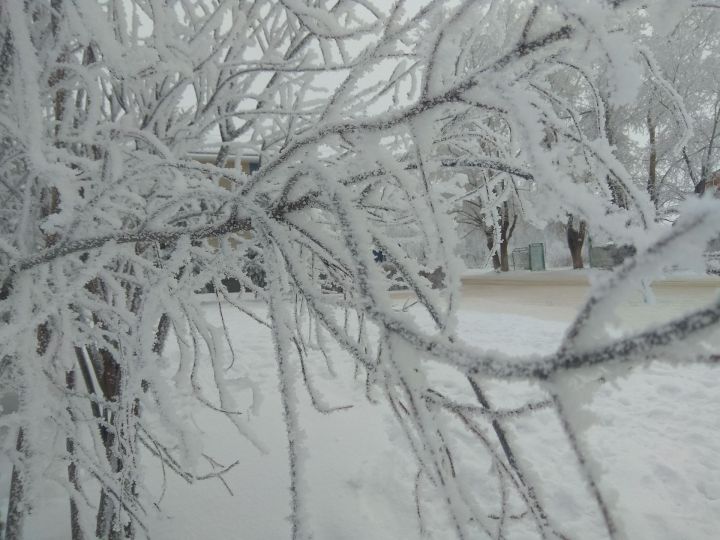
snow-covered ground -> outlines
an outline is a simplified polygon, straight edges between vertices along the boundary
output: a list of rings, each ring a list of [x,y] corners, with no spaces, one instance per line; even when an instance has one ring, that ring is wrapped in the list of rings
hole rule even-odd
[[[634,370],[620,380],[594,386],[587,396],[594,423],[584,436],[604,469],[599,486],[612,502],[614,514],[628,538],[663,540],[718,538],[720,518],[720,369],[705,366],[677,367],[660,363]],[[286,443],[272,346],[268,330],[226,305],[223,310],[238,358],[230,374],[249,374],[263,391],[258,415],[250,420],[268,451],[262,454],[236,432],[228,420],[201,407],[176,411],[200,429],[204,453],[225,465],[239,459],[239,464],[226,475],[227,489],[217,478],[189,485],[166,470],[165,489],[162,469],[146,455],[146,478],[165,517],[153,513],[148,521],[153,539],[225,539],[261,540],[289,538]],[[373,404],[366,399],[363,381],[355,379],[351,367],[344,368],[338,351],[336,379],[317,368],[314,381],[330,406],[353,406],[327,415],[313,409],[307,396],[302,396],[301,421],[305,429],[307,518],[316,540],[420,539],[413,489],[417,468],[402,432],[384,402]],[[528,292],[527,287],[501,286],[491,294],[481,287],[468,287],[459,315],[459,334],[477,346],[518,354],[550,352],[557,346],[575,308],[577,291],[559,285]],[[605,538],[592,500],[582,482],[569,447],[553,413],[547,410],[506,422],[514,443],[540,490],[541,497],[559,530],[574,539]],[[685,287],[685,291],[659,299],[654,307],[629,300],[620,319],[637,324],[682,311],[716,292],[710,286],[698,291]],[[68,539],[67,499],[59,493],[29,523],[28,539]],[[513,407],[543,395],[541,389],[525,384],[487,382],[485,386],[495,406]],[[440,502],[425,510],[432,539],[454,538],[453,530],[444,521]],[[478,493],[495,487],[483,483],[490,463],[480,456],[467,470]],[[437,383],[473,397],[444,367],[432,372]],[[527,517],[509,526],[508,538],[534,538],[534,528]],[[216,304],[208,303],[205,308],[214,324],[221,326]],[[199,475],[213,469],[209,461],[201,456],[197,467]],[[238,405],[248,413],[249,402]]]

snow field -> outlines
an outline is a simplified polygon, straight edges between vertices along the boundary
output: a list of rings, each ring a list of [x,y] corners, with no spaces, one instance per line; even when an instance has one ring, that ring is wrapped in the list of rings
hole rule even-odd
[[[585,413],[591,415],[592,426],[581,434],[603,471],[599,484],[627,538],[712,540],[720,529],[720,434],[718,370],[706,365],[679,367],[657,362],[606,383],[587,383]],[[252,414],[251,393],[236,383],[237,406],[268,450],[261,454],[225,417],[200,405],[175,411],[199,436],[195,472],[200,475],[214,470],[213,460],[226,465],[238,460],[238,464],[224,476],[227,487],[217,478],[187,484],[144,452],[143,463],[151,494],[147,507],[158,505],[166,516],[151,510],[148,522],[153,539],[227,539],[258,540],[288,538],[290,529],[286,438],[278,389],[277,370],[269,331],[225,303],[223,311],[237,357],[229,378],[250,376],[261,392],[257,417]],[[346,355],[334,347],[330,360],[338,374],[333,379],[319,353],[308,356],[312,382],[329,407],[352,406],[326,415],[314,410],[305,391],[300,391],[300,418],[304,432],[306,520],[316,540],[422,539],[414,495],[417,467],[406,438],[380,393],[371,392],[376,404],[367,400],[363,375],[357,378]],[[603,539],[605,533],[558,421],[550,409],[503,421],[523,468],[536,487],[555,527],[571,539]],[[458,334],[471,344],[512,354],[549,353],[557,346],[568,323],[562,319],[574,295],[545,289],[548,310],[543,309],[542,294],[536,291],[536,305],[523,303],[528,297],[519,286],[503,300],[466,295],[458,315]],[[497,510],[497,478],[486,452],[465,429],[455,422],[451,430],[457,469],[470,488],[466,496],[487,512],[490,525]],[[66,494],[51,483],[47,505],[36,510],[28,524],[28,537],[44,540],[69,538]],[[483,381],[483,386],[495,408],[513,408],[546,397],[536,384]],[[425,537],[442,540],[456,538],[443,508],[427,482],[419,481]],[[462,402],[477,403],[466,380],[446,366],[434,364],[427,370],[433,386]],[[538,536],[519,498],[511,496],[507,538],[528,539]],[[622,320],[630,317],[634,325],[653,319],[652,309],[628,303],[614,332],[622,332]],[[683,311],[693,298],[667,300],[666,310]],[[204,305],[212,324],[222,327],[216,304]],[[211,384],[210,369],[201,373],[201,383]],[[496,442],[488,422],[483,423],[486,437]],[[45,475],[60,478],[64,471],[47,470]],[[178,352],[171,344],[165,355],[170,359]],[[3,468],[3,481],[9,480],[9,469]],[[648,316],[638,316],[636,309],[646,310]],[[548,311],[554,320],[542,320]]]
[[[587,388],[587,411],[593,418],[592,427],[584,433],[594,458],[602,464],[601,490],[614,504],[613,514],[628,538],[650,538],[663,540],[715,538],[720,526],[720,424],[716,411],[720,402],[718,370],[707,366],[675,367],[656,362],[650,368],[633,370],[625,378]],[[366,401],[363,377],[356,379],[340,350],[334,362],[339,375],[335,380],[323,368],[324,360],[316,358],[314,383],[330,406],[353,406],[324,416],[312,408],[306,395],[301,395],[301,419],[305,431],[308,520],[317,539],[421,538],[413,492],[417,467],[401,430],[380,395],[377,405]],[[223,538],[234,536],[246,539],[286,538],[289,530],[287,484],[286,445],[277,387],[277,376],[268,332],[240,314],[224,309],[239,354],[262,389],[264,398],[260,416],[252,422],[271,452],[261,455],[213,413],[193,412],[205,432],[206,451],[230,461],[240,455],[241,463],[227,479],[236,496],[231,498],[217,480],[186,486],[174,480],[163,507],[175,517],[152,524],[158,538]],[[524,467],[539,488],[543,502],[559,530],[571,538],[604,538],[604,531],[555,415],[546,409],[505,422]],[[542,320],[543,310],[538,308],[534,318],[514,313],[484,312],[480,298],[467,297],[459,314],[458,333],[470,343],[512,354],[549,353],[558,345],[567,322]],[[454,431],[474,500],[490,513],[497,501],[495,475],[488,474],[491,462],[463,428]],[[541,388],[532,384],[488,382],[483,384],[496,408],[512,408],[544,397]],[[425,530],[431,538],[455,538],[439,501],[432,500],[429,485],[421,488]],[[474,398],[466,381],[444,366],[434,365],[430,371],[433,383],[472,403]],[[533,538],[537,533],[526,516],[509,525],[510,538]],[[522,310],[521,292],[506,297],[505,311]],[[684,310],[693,298],[667,301],[669,311]],[[632,318],[636,325],[653,318],[651,308],[642,308],[652,315]],[[524,507],[518,499],[511,504],[520,515]],[[633,317],[632,301],[622,317]],[[208,305],[208,315],[216,318],[216,309]]]

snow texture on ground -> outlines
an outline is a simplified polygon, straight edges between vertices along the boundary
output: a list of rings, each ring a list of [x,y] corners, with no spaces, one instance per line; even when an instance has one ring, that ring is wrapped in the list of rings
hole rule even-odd
[[[648,368],[632,370],[626,377],[590,388],[588,408],[594,417],[593,426],[584,433],[603,469],[600,487],[613,501],[614,514],[628,538],[714,540],[720,528],[720,370],[706,366],[676,367],[657,362]],[[160,539],[259,540],[289,538],[286,445],[272,344],[267,330],[226,305],[224,313],[238,357],[231,372],[239,377],[249,373],[262,390],[263,401],[252,423],[269,451],[262,455],[222,417],[199,406],[177,411],[200,430],[204,453],[223,464],[241,460],[226,477],[228,488],[215,479],[189,485],[158,466],[149,456],[144,456],[146,479],[164,516],[150,512],[151,537]],[[362,378],[356,380],[350,367],[343,368],[342,353],[337,352],[338,379],[333,379],[315,365],[315,383],[329,405],[353,407],[324,416],[313,409],[307,396],[302,396],[301,420],[306,431],[308,519],[316,540],[420,539],[413,489],[417,468],[404,436],[385,404],[368,402]],[[583,484],[559,424],[551,411],[542,411],[505,423],[533,479],[541,487],[542,499],[559,529],[572,539],[605,538],[594,504]],[[568,322],[543,320],[540,307],[533,318],[512,312],[522,299],[510,297],[502,310],[496,302],[488,304],[494,312],[484,311],[482,301],[466,301],[459,313],[459,334],[478,346],[514,354],[549,353],[557,346]],[[66,496],[58,489],[28,522],[28,539],[68,539]],[[488,382],[484,384],[495,407],[512,407],[543,396],[541,389],[531,384]],[[494,500],[483,496],[483,489],[496,489],[485,482],[490,461],[480,455],[465,472],[472,479],[477,502]],[[430,538],[455,538],[438,503],[425,508]],[[466,383],[443,366],[432,369],[433,382],[471,400],[472,394]],[[508,530],[509,538],[535,538],[528,518],[515,521]],[[207,312],[214,324],[221,327],[217,306],[207,304]],[[211,462],[200,456],[197,466],[198,474],[212,470]],[[9,471],[3,466],[1,481],[8,486]],[[250,400],[239,402],[240,409],[249,412]],[[459,441],[468,435],[458,432]]]

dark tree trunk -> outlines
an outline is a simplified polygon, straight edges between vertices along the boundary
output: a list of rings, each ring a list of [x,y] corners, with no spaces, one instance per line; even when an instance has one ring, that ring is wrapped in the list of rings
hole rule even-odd
[[[164,312],[159,322],[157,330],[155,334],[155,340],[153,346],[153,352],[160,355],[163,351],[164,347],[170,328],[170,320],[169,316]]]
[[[509,271],[509,267],[508,246],[507,241],[504,241],[500,246],[500,269],[503,273]]]
[[[120,516],[118,505],[105,488],[101,490],[100,503],[97,515],[96,530],[97,537],[102,540],[118,540],[122,537],[121,533],[122,528],[119,522]],[[110,402],[117,402],[120,394],[120,385],[122,378],[121,370],[112,353],[106,349],[99,349],[99,354],[102,368],[99,374],[98,380],[104,399]],[[105,447],[106,456],[110,465],[112,472],[118,474],[122,469],[123,465],[118,446],[116,442],[114,426],[115,422],[115,414],[107,409],[103,412],[104,423],[100,426],[101,438]]]
[[[569,215],[567,225],[567,240],[573,263],[573,269],[583,269],[584,265],[582,255],[582,250],[586,234],[586,222],[572,215]]]
[[[604,127],[605,134],[608,144],[611,146],[615,145],[615,126],[617,122],[616,118],[617,116],[615,109],[610,103],[606,92],[601,92],[600,97],[603,101],[605,110]],[[606,174],[606,182],[608,186],[613,204],[621,208],[628,209],[627,195],[623,186],[619,180],[610,174]]]
[[[647,189],[651,199],[655,207],[658,208],[657,164],[656,127],[651,116],[648,112],[647,119],[647,123],[649,138],[650,153],[649,155],[648,174]]]
[[[6,540],[22,540],[25,518],[30,509],[26,507],[25,500],[25,490],[24,481],[20,472],[17,467],[13,467],[9,496],[7,515],[4,538]],[[20,455],[24,455],[26,451],[23,429],[19,429],[16,443],[16,450]]]
[[[694,187],[694,193],[699,196],[703,195],[705,191],[705,179],[701,177],[699,180],[695,172],[692,163],[687,153],[687,149],[683,147],[682,152],[683,159],[689,175],[693,183]]]
[[[132,455],[135,442],[117,424],[118,419],[117,414],[106,409],[101,414],[103,422],[100,426],[100,432],[110,468],[116,478],[128,466],[133,466],[134,460]],[[132,521],[124,525],[121,520],[121,503],[106,489],[101,489],[100,501],[96,519],[96,536],[102,540],[110,540],[133,539],[135,535],[135,527]],[[106,349],[98,349],[102,370],[98,375],[98,382],[105,401],[116,403],[120,401],[123,378],[123,373],[112,352]],[[135,484],[122,486],[120,490],[135,493]],[[133,414],[139,414],[137,402],[133,408]]]
[[[484,231],[486,238],[486,243],[488,250],[493,250],[494,244],[494,226],[489,228],[485,228]],[[501,265],[501,261],[500,256],[498,251],[495,251],[492,256],[492,262],[494,271],[500,271]]]
[[[30,510],[25,499],[27,488],[22,473],[17,466],[13,466],[12,472],[5,531],[5,540],[22,540],[25,519]],[[40,357],[46,353],[50,340],[50,331],[48,323],[41,323],[36,329],[36,352]],[[28,443],[24,431],[20,427],[16,441],[16,449],[22,461],[28,452],[27,447]],[[48,244],[52,245],[53,239],[47,239]]]
[[[503,203],[501,215],[502,216],[501,227],[500,263],[500,268],[503,273],[509,271],[509,241],[514,231],[517,221],[517,215],[513,215],[512,220],[510,216],[511,212],[507,201]]]
[[[720,92],[716,94],[716,100],[713,106],[713,125],[705,154],[702,159],[700,169],[700,179],[692,178],[695,185],[695,193],[702,196],[705,192],[709,183],[715,195],[719,188],[718,181],[720,174],[718,171],[712,172],[711,165],[714,150],[718,148],[716,141],[720,133]],[[687,154],[684,149],[684,159],[690,169],[690,163]]]
[[[89,358],[98,383],[97,393],[108,403],[116,403],[120,402],[123,377],[121,367],[111,350],[119,346],[109,338],[108,347],[102,344],[88,349]],[[101,540],[117,540],[134,537],[133,528],[123,528],[121,521],[120,502],[106,489],[101,487],[99,507],[96,518],[96,536]],[[124,469],[124,456],[120,449],[132,446],[132,441],[123,441],[119,445],[116,436],[123,437],[123,433],[116,428],[117,414],[108,408],[99,407],[92,412],[98,417],[98,425],[106,456],[114,477]],[[98,296],[101,301],[105,299],[105,287],[101,280],[95,279],[86,286],[90,292]],[[93,314],[94,323],[99,329],[108,327],[99,314]],[[127,291],[128,305],[134,307],[134,288]]]
[[[75,493],[70,496],[70,500],[71,540],[85,540],[80,523],[78,506]],[[70,460],[68,467],[68,480],[74,489],[79,492],[79,485],[77,467],[75,460],[75,447],[73,439],[69,437],[66,440],[66,447]],[[75,371],[71,370],[66,373],[66,385],[69,391],[74,391],[76,386],[75,375]],[[71,421],[75,421],[71,412]]]
[[[584,269],[584,262],[582,256],[581,247],[574,245],[570,248],[573,266],[573,269]]]

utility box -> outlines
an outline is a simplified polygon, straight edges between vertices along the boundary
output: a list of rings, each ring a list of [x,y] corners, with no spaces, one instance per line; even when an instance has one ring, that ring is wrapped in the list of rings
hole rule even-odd
[[[534,243],[525,248],[518,248],[513,250],[511,255],[513,270],[521,270],[542,271],[546,269],[545,263],[544,244],[542,243]]]
[[[544,271],[546,268],[545,262],[544,245],[543,243],[534,243],[529,245],[529,269],[532,271]]]
[[[633,246],[627,245],[621,245],[609,244],[598,246],[593,245],[589,243],[589,259],[590,267],[609,270],[623,263],[625,259],[634,255],[636,250]]]
[[[517,248],[512,251],[511,256],[513,270],[530,270],[530,265],[529,248]]]

